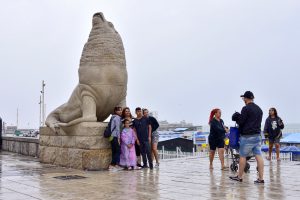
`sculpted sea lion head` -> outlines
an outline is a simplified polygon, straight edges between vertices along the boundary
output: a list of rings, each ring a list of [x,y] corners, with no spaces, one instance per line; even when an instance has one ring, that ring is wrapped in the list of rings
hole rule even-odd
[[[113,24],[105,19],[105,18],[102,12],[97,12],[99,13],[95,13],[93,16],[93,20],[92,22],[93,26],[103,27],[104,28],[106,26],[110,27],[112,30],[113,31],[116,33],[118,33],[115,29]]]
[[[92,24],[92,29],[90,33],[89,38],[83,49],[82,56],[80,62],[80,68],[95,66],[101,67],[110,66],[117,66],[122,68],[126,68],[125,53],[121,37],[115,29],[112,23],[106,20],[102,12],[98,12],[93,15]]]

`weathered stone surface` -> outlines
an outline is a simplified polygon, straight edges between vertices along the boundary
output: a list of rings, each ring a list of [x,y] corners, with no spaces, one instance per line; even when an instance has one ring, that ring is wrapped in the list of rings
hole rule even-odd
[[[50,136],[46,135],[40,135],[39,140],[39,144],[42,146],[49,146],[50,144]]]
[[[111,161],[111,150],[109,149],[104,149],[100,150],[94,150],[84,151],[82,155],[83,159],[82,165],[83,163],[83,169],[92,170],[97,170],[106,169],[108,168]]]
[[[59,151],[59,148],[57,147],[52,147],[40,146],[39,149],[39,157],[41,162],[45,163],[49,163],[53,164],[55,162],[57,155]]]
[[[100,142],[101,138],[98,136],[91,137],[87,137],[77,136],[76,139],[76,148],[83,149],[100,149]]]
[[[28,152],[30,156],[37,157],[38,155],[38,151],[39,145],[35,143],[29,143],[29,152]]]
[[[66,148],[60,148],[57,150],[57,154],[55,160],[53,164],[61,166],[68,167],[69,161],[69,150]]]
[[[25,137],[7,136],[3,135],[5,136],[2,136],[2,150],[8,151],[24,155],[28,155],[36,157],[37,155],[37,151],[39,140],[36,138]],[[30,147],[33,146],[34,146],[34,154],[33,151],[30,155]]]
[[[68,149],[68,167],[78,169],[83,169],[82,166],[82,155],[84,151],[85,150],[79,149]]]
[[[106,127],[107,127],[107,123],[101,122],[82,122],[84,123],[77,124],[73,126],[66,127],[62,127],[57,133],[59,135],[61,135],[61,130],[68,133],[67,135],[70,136],[70,135],[79,136],[102,136]]]
[[[111,161],[111,150],[110,143],[107,138],[103,138],[103,133],[106,127],[107,123],[86,122],[77,124],[68,128],[68,134],[63,133],[59,132],[55,133],[48,127],[44,127],[40,129],[40,150],[39,154],[41,162],[79,169],[95,170],[106,169]]]
[[[64,136],[49,136],[49,146],[57,147],[61,147],[62,145],[62,137]]]
[[[3,150],[7,151],[8,149],[8,141],[4,140],[2,140],[2,150]]]
[[[49,114],[46,120],[46,124],[56,133],[56,128],[72,126],[84,122],[90,122],[103,121],[112,113],[115,106],[126,106],[127,80],[127,73],[124,47],[120,36],[111,22],[106,21],[102,13],[96,13],[93,17],[92,29],[87,42],[84,46],[80,61],[79,74],[79,83],[72,93],[72,94],[68,102],[62,105]],[[65,131],[68,133],[71,131]]]
[[[15,145],[15,141],[8,141],[8,148],[10,152],[16,152],[14,151]]]
[[[20,150],[22,155],[29,155],[29,143],[22,143],[20,144],[21,146],[21,150]]]
[[[72,136],[62,136],[62,142],[61,146],[64,148],[75,148],[75,141],[76,137]]]

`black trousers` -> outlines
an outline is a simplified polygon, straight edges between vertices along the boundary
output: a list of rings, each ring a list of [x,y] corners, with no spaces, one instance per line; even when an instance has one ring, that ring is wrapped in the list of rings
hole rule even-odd
[[[153,167],[153,165],[151,153],[151,149],[149,141],[140,141],[140,148],[143,161],[143,165],[145,166],[149,166],[147,164],[147,160],[148,160],[150,168],[151,167]]]
[[[111,164],[114,165],[118,165],[120,161],[120,146],[118,140],[117,136],[116,138],[115,136],[111,142],[112,154],[112,160]]]

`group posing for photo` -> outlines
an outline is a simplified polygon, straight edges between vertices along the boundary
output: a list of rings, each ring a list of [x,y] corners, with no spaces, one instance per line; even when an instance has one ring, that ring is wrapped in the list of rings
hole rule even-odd
[[[133,117],[129,108],[115,107],[114,112],[109,123],[108,127],[111,133],[109,137],[109,141],[111,142],[112,152],[112,159],[111,164],[109,167],[110,170],[115,169],[124,169],[131,170],[144,168],[148,168],[153,169],[153,158],[156,162],[155,168],[159,166],[159,157],[157,149],[157,145],[159,140],[159,135],[157,130],[160,125],[154,117],[149,115],[148,109],[142,109],[138,106],[135,110],[136,118]]]

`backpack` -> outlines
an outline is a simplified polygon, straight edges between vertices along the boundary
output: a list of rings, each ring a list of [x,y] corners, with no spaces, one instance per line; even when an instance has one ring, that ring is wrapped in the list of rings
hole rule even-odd
[[[108,125],[105,130],[104,132],[104,136],[105,138],[109,138],[114,130],[115,130],[116,127],[112,128],[114,129],[112,131],[111,128],[112,120],[113,120],[115,116],[111,117],[111,118],[108,124]]]

